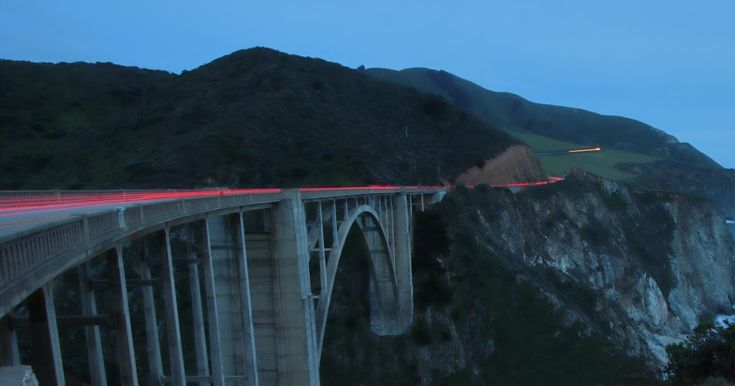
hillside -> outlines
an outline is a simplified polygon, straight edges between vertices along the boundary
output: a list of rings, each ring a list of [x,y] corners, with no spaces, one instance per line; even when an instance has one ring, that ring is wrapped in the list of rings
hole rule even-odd
[[[551,156],[539,155],[540,162],[549,174],[565,174],[577,166],[606,178],[622,181],[646,189],[672,189],[703,195],[717,202],[728,215],[735,216],[735,202],[726,186],[735,186],[735,171],[724,168],[689,144],[683,143],[663,131],[629,118],[602,115],[580,109],[534,103],[514,94],[488,90],[476,84],[446,72],[421,68],[415,68],[398,71],[377,68],[364,70],[370,76],[416,88],[445,98],[464,110],[474,114],[493,126],[503,129],[535,150],[539,151],[595,145],[602,145],[605,151],[595,154]],[[671,180],[677,176],[679,180]]]
[[[172,79],[173,75],[164,72],[119,66],[108,63],[89,64],[85,63],[61,64],[36,63],[0,60],[0,152],[0,168],[4,171],[0,176],[0,189],[27,187],[63,187],[40,182],[32,186],[31,181],[37,174],[43,178],[66,167],[66,160],[60,164],[50,165],[51,160],[65,159],[67,155],[64,148],[81,140],[97,130],[110,118],[148,102],[161,85]]]
[[[406,87],[374,79],[361,72],[321,60],[300,57],[262,48],[239,51],[179,75],[101,64],[40,64],[0,61],[3,88],[0,97],[0,132],[4,138],[0,161],[3,172],[2,188],[68,188],[242,186],[276,186],[385,183],[432,184],[444,179],[451,180],[464,171],[495,156],[517,141],[440,98]]]
[[[371,69],[365,70],[370,76],[403,84],[434,94],[443,96],[458,106],[503,129],[525,131],[582,145],[601,145],[621,150],[660,156],[668,156],[677,151],[672,145],[678,143],[677,139],[660,130],[635,120],[623,117],[602,115],[580,109],[535,103],[529,101],[515,94],[490,91],[476,84],[446,72],[420,68],[413,68],[400,71],[381,69]],[[711,165],[715,162],[700,153],[697,162],[702,165]]]
[[[643,192],[576,171],[562,183],[513,194],[504,189],[456,189],[426,213],[416,213],[413,266],[416,316],[409,335],[379,338],[368,331],[366,257],[359,257],[359,238],[351,237],[338,275],[321,368],[323,384],[388,385],[552,384],[575,385],[656,384],[665,344],[682,337],[699,321],[728,308],[735,292],[731,276],[735,246],[720,214],[708,201],[674,193]],[[470,174],[473,182],[544,178],[535,156],[510,135],[441,97],[379,79],[333,63],[258,48],[239,51],[180,75],[105,64],[41,64],[0,61],[0,163],[0,188],[83,188],[241,186],[277,186],[383,183],[434,183]],[[651,152],[637,164],[599,163],[599,169],[652,177],[650,188],[660,187],[659,180],[677,180],[674,190],[688,184],[707,187],[706,196],[732,188],[713,166],[700,166],[715,173],[668,175],[670,155]],[[529,132],[512,131],[531,146],[567,146]],[[618,152],[623,159],[636,148]]]
[[[368,259],[357,250],[340,266],[322,359],[322,384],[327,385],[419,385],[423,386],[466,385],[655,385],[666,360],[665,345],[679,341],[700,322],[729,309],[735,293],[733,276],[735,243],[713,203],[674,193],[639,192],[576,170],[563,182],[513,194],[503,189],[455,189],[426,213],[416,215],[413,268],[415,319],[409,335],[394,337],[378,337],[370,334],[367,313],[367,283],[356,273]]]

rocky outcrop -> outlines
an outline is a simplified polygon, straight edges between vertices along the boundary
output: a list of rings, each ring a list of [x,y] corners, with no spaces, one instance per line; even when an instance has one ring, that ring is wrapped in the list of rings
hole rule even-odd
[[[521,264],[520,271],[537,267],[549,268],[564,281],[571,281],[588,292],[598,294],[592,312],[582,311],[562,295],[554,296],[561,307],[571,309],[575,318],[603,331],[631,353],[646,357],[653,366],[664,365],[667,360],[665,346],[684,337],[704,318],[729,309],[735,300],[735,244],[722,216],[713,204],[703,199],[676,194],[633,191],[619,185],[578,171],[559,187],[545,188],[516,196],[496,194],[493,206],[496,220],[486,219],[482,212],[477,213],[485,227],[479,229],[489,250],[498,252],[507,251],[510,258]],[[554,285],[541,285],[550,294],[558,293]]]
[[[735,300],[735,241],[716,205],[705,199],[673,193],[637,191],[576,170],[563,182],[517,193],[481,186],[474,189],[457,188],[427,214],[417,217],[414,247],[414,274],[416,311],[413,329],[407,337],[386,338],[370,337],[360,342],[362,332],[351,326],[347,345],[343,334],[333,333],[327,340],[322,360],[323,382],[328,386],[331,375],[343,371],[353,377],[358,368],[396,380],[396,384],[438,385],[535,384],[587,385],[592,384],[653,384],[666,361],[666,346],[684,338],[701,321],[729,309]],[[327,332],[339,325],[342,315],[355,315],[335,307]],[[365,386],[373,381],[365,373]],[[359,299],[342,303],[359,304]]]

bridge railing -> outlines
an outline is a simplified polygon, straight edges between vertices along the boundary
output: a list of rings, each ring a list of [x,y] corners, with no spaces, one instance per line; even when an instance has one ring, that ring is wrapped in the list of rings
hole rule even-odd
[[[5,302],[8,288],[29,275],[40,276],[33,270],[43,270],[45,265],[61,257],[73,255],[98,242],[121,238],[128,234],[148,228],[164,222],[217,210],[257,204],[273,203],[282,199],[279,193],[266,193],[264,194],[250,194],[183,199],[125,206],[125,208],[113,209],[92,215],[85,215],[59,222],[44,224],[34,228],[0,237],[0,316],[5,310]]]
[[[0,209],[14,208],[25,206],[36,206],[83,203],[125,202],[143,200],[189,198],[251,194],[279,193],[281,189],[277,188],[255,189],[216,189],[184,190],[120,190],[80,191],[66,190],[44,191],[0,191]]]
[[[0,317],[19,301],[17,297],[30,290],[28,280],[42,283],[54,276],[50,273],[73,266],[75,258],[99,244],[109,244],[126,236],[167,222],[218,210],[279,202],[284,198],[281,189],[261,190],[256,193],[220,195],[205,197],[192,197],[134,204],[126,203],[124,207],[56,222],[51,222],[0,237]],[[331,197],[337,199],[348,197],[390,193],[430,194],[444,189],[436,188],[399,188],[337,189],[331,191],[320,189],[302,190],[302,199],[306,201]],[[32,196],[38,199],[54,196],[57,192],[34,192]],[[15,197],[23,199],[30,197],[20,193]],[[9,197],[10,193],[0,192],[0,197]],[[93,196],[101,192],[91,192]]]
[[[9,207],[16,207],[22,205],[56,204],[86,201],[117,200],[124,200],[146,191],[69,191],[57,190],[55,191],[0,191],[0,208]]]

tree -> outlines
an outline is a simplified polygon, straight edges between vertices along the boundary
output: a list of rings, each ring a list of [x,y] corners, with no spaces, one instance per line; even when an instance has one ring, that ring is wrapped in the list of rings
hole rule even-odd
[[[729,324],[725,326],[714,325],[710,322],[701,325],[696,328],[693,335],[684,342],[667,346],[670,361],[666,367],[670,385],[723,384],[729,383],[713,383],[719,379],[730,382],[735,382],[735,324]]]

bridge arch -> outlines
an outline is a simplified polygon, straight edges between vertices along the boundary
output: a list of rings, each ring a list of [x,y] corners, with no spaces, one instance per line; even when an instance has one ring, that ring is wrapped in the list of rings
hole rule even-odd
[[[357,226],[368,250],[370,271],[369,276],[370,322],[371,328],[377,335],[396,335],[401,333],[400,328],[402,321],[399,286],[395,256],[388,242],[386,226],[381,222],[379,213],[370,205],[361,205],[351,210],[349,215],[339,226],[337,237],[333,242],[327,262],[326,271],[326,281],[327,287],[320,296],[316,311],[318,348],[318,355],[320,359],[326,328],[327,318],[333,290],[343,250],[350,231],[353,227]]]

